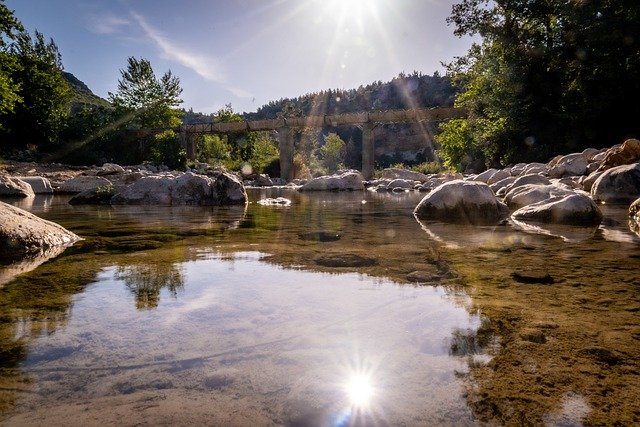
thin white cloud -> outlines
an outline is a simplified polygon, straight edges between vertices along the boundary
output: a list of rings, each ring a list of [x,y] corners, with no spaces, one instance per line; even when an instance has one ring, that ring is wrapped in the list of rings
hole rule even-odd
[[[253,95],[243,89],[231,86],[226,86],[226,89],[230,92],[235,96],[241,98],[252,98]]]
[[[87,29],[92,32],[99,35],[114,34],[120,32],[125,27],[131,23],[130,20],[110,14],[105,15],[92,15],[88,17]]]
[[[142,29],[148,38],[152,40],[166,58],[177,62],[186,67],[191,69],[205,79],[216,82],[222,82],[222,77],[213,60],[209,58],[191,53],[177,46],[169,40],[159,31],[147,22],[145,18],[135,12],[131,12],[131,15]]]

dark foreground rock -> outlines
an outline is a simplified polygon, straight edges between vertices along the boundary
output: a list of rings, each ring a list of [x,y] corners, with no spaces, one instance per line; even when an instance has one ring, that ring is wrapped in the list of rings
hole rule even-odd
[[[17,259],[31,255],[35,256],[54,247],[70,245],[81,238],[59,225],[36,216],[28,212],[0,201],[0,259]]]
[[[496,225],[508,217],[508,209],[506,205],[498,200],[489,186],[483,182],[455,180],[441,185],[425,196],[415,209],[414,214],[418,219],[478,225]]]

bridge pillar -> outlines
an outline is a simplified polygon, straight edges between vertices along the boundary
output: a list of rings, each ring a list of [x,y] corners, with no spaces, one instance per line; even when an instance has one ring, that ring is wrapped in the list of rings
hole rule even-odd
[[[373,179],[375,150],[374,145],[374,136],[373,134],[374,124],[370,123],[364,123],[362,130],[362,174],[365,180]]]
[[[187,157],[187,160],[192,161],[196,160],[196,139],[194,134],[186,131],[184,128],[180,130],[180,138],[181,144],[185,149]]]
[[[287,182],[293,181],[294,176],[293,164],[294,150],[294,145],[293,134],[288,126],[278,129],[279,150],[280,168],[280,177]]]

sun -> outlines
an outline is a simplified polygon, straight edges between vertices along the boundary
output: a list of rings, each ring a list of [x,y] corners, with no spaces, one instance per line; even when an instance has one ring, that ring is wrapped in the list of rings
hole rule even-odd
[[[369,405],[374,391],[371,381],[370,376],[366,374],[358,373],[352,375],[344,387],[351,404],[356,407],[364,407]]]
[[[322,3],[326,11],[340,20],[353,20],[360,21],[367,18],[368,16],[375,15],[377,11],[377,0],[328,0]]]

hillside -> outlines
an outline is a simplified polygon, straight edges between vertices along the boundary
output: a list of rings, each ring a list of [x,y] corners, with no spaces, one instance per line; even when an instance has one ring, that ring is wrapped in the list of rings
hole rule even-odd
[[[99,107],[110,107],[111,105],[108,101],[94,94],[87,85],[71,73],[63,71],[63,76],[71,88],[71,98],[70,102],[72,114],[84,107],[88,107],[92,108]]]

